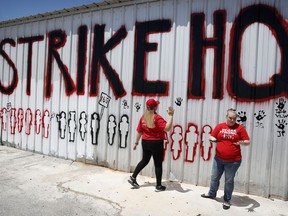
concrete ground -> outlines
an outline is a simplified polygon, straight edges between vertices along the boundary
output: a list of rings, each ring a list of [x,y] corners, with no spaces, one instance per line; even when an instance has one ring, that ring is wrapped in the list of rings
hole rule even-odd
[[[167,190],[163,192],[155,192],[155,179],[142,176],[138,176],[138,181],[141,186],[139,189],[132,189],[131,186],[127,181],[130,174],[105,168],[42,155],[0,145],[0,216],[96,216],[108,215],[113,216],[205,216],[223,216],[227,215],[240,216],[246,215],[253,216],[288,216],[288,202],[276,199],[268,199],[261,197],[233,192],[232,207],[228,210],[223,210],[222,205],[222,199],[219,195],[215,200],[200,198],[201,194],[207,192],[208,188],[172,181],[164,181],[162,184],[167,186]],[[220,190],[218,194],[224,194]]]

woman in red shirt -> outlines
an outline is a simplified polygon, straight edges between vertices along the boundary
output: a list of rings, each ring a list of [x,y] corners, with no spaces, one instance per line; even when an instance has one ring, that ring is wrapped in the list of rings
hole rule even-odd
[[[226,116],[226,122],[218,124],[214,129],[211,134],[210,139],[211,142],[217,142],[216,150],[216,154],[213,162],[211,179],[210,184],[210,188],[208,194],[202,194],[201,196],[205,198],[215,198],[219,187],[221,175],[225,172],[224,198],[223,207],[225,209],[230,209],[230,202],[234,188],[234,178],[237,171],[241,164],[242,157],[240,145],[250,145],[250,139],[244,126],[240,125],[236,123],[237,114],[235,109],[228,109]]]
[[[157,109],[160,102],[153,99],[149,99],[146,103],[147,108],[145,112],[138,123],[136,137],[135,145],[133,146],[133,150],[136,149],[140,139],[142,136],[142,146],[143,154],[142,159],[137,165],[133,173],[130,177],[128,181],[131,185],[135,187],[140,187],[136,180],[137,176],[141,171],[149,162],[152,156],[153,156],[156,178],[156,187],[155,191],[163,191],[167,188],[162,185],[162,165],[164,153],[164,145],[165,133],[171,129],[173,121],[174,109],[170,106],[167,111],[169,118],[166,122],[161,115],[157,114]]]

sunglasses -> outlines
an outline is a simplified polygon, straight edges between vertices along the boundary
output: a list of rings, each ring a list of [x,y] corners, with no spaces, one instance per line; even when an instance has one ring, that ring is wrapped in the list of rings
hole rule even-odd
[[[236,112],[236,109],[232,108],[231,108],[226,111],[232,111]]]

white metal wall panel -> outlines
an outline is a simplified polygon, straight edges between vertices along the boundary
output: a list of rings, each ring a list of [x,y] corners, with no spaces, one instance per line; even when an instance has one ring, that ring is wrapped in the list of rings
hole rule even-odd
[[[145,109],[145,102],[150,96],[160,100],[159,113],[167,117],[166,108],[171,105],[175,107],[174,126],[165,143],[165,153],[163,177],[205,186],[209,185],[212,162],[215,154],[215,145],[208,141],[209,135],[217,123],[225,120],[225,111],[231,107],[237,108],[239,116],[237,121],[246,127],[251,138],[251,145],[242,149],[243,160],[235,180],[235,189],[247,193],[255,194],[267,197],[273,196],[288,200],[288,137],[287,69],[285,55],[288,48],[286,43],[288,35],[287,31],[288,3],[284,0],[216,0],[170,0],[128,1],[101,3],[96,7],[90,6],[73,10],[22,19],[0,23],[0,88],[0,107],[1,139],[2,143],[26,150],[105,166],[114,169],[132,172],[141,158],[142,152],[140,145],[136,151],[132,150],[135,139],[137,124]],[[135,88],[134,77],[136,70],[144,73],[143,82],[166,82],[170,86],[166,93],[145,93],[134,92]],[[199,68],[191,68],[195,62],[202,63],[202,73],[197,75],[198,80],[193,85],[200,85],[202,95],[191,95],[191,76],[199,72]],[[252,90],[243,89],[248,92],[248,98],[235,97],[230,89],[236,87],[241,77]],[[203,19],[203,48],[193,55],[193,42],[198,39],[192,33],[201,31],[201,19]],[[231,62],[239,59],[238,68],[239,80],[230,87]],[[259,99],[255,94],[253,87],[261,88],[268,85],[274,85],[269,96]],[[236,21],[242,17],[244,26],[246,20],[251,21],[241,33],[236,49],[232,49],[240,29],[235,29]],[[141,33],[137,31],[139,24],[146,24],[146,36],[141,43],[146,43],[143,49],[138,47],[137,40]],[[152,160],[142,172],[143,175],[154,176],[154,168]],[[13,66],[17,69],[18,83],[10,93],[7,89],[15,79]],[[39,36],[43,38],[29,43],[21,40]],[[217,42],[223,40],[223,53],[219,55]],[[223,38],[217,38],[217,28],[222,25]],[[221,95],[215,98],[217,77],[221,81],[217,86]],[[222,62],[223,73],[216,73],[216,66]],[[253,13],[243,19],[243,14],[251,9],[257,9]],[[117,81],[117,75],[120,83],[114,90],[112,81]],[[51,95],[45,93],[51,80]],[[272,93],[281,86],[283,91],[279,94]],[[143,61],[141,68],[135,68],[138,61]],[[274,82],[273,76],[280,77],[280,81]],[[51,79],[47,72],[51,64]],[[156,50],[145,50],[154,45]],[[140,51],[146,57],[137,57]],[[166,31],[164,25],[171,25]],[[31,76],[29,76],[29,64],[31,68]],[[30,94],[26,91],[30,84]],[[275,20],[272,24],[268,24],[271,19]],[[67,90],[70,84],[72,91]]]

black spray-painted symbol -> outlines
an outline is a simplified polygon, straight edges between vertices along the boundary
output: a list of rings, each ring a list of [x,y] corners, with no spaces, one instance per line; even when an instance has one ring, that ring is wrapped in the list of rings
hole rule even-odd
[[[137,102],[138,103],[135,103],[134,107],[136,108],[136,112],[138,112],[140,110],[141,106],[141,104]]]
[[[274,110],[276,111],[275,116],[278,118],[284,119],[282,118],[287,118],[288,116],[287,112],[285,108],[286,100],[285,102],[284,98],[280,98],[279,101],[280,102],[276,102],[277,108]]]
[[[278,135],[278,137],[284,136],[285,132],[285,126],[288,125],[288,122],[287,124],[286,120],[282,119],[280,120],[278,120],[278,124],[275,124],[279,130],[277,131]]]
[[[124,108],[125,109],[129,109],[128,101],[124,99],[122,102],[122,104]]]
[[[183,99],[181,97],[177,97],[175,101],[175,103],[177,106],[181,106]]]
[[[280,98],[278,102],[276,102],[277,109],[276,107],[275,111],[275,115],[278,119],[278,124],[275,124],[277,128],[276,130],[277,132],[277,136],[279,137],[284,136],[285,132],[285,126],[288,124],[285,119],[288,117],[288,113],[287,115],[285,107],[286,101],[283,99],[285,98]]]
[[[264,128],[262,121],[266,115],[264,110],[259,110],[257,115],[257,113],[254,113],[254,115],[257,121],[256,123],[256,127]]]
[[[246,112],[244,111],[245,112],[241,111],[237,113],[239,114],[238,115],[237,122],[241,124],[241,125],[245,125],[245,124],[247,120]]]
[[[283,113],[284,112],[285,114],[286,110],[284,110],[284,109],[286,102],[284,99],[285,98],[280,98],[279,100],[279,104],[277,101],[276,104],[277,106],[276,113]]]

